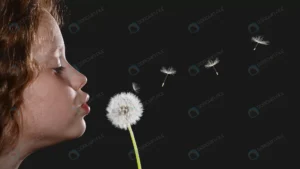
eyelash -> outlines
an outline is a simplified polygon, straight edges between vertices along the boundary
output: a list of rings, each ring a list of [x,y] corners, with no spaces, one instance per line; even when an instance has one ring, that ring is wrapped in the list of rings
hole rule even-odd
[[[55,68],[54,69],[58,74],[62,74],[62,73],[65,68],[66,67],[61,67],[63,66]]]

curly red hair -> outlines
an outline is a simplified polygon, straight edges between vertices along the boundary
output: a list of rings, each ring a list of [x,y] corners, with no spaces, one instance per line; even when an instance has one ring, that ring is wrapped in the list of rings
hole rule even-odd
[[[23,90],[34,81],[42,69],[30,54],[32,43],[36,38],[35,35],[37,31],[42,10],[48,11],[56,20],[59,26],[63,27],[63,14],[65,7],[62,1],[54,0],[2,0],[0,6],[0,84],[0,156],[5,151],[15,147],[20,133],[20,123],[18,116],[20,112],[18,108],[22,105],[25,98],[23,98]]]

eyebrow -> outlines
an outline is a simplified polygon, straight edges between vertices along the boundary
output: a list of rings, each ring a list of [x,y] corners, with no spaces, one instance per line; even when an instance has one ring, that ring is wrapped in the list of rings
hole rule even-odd
[[[51,51],[48,53],[52,53],[51,54],[58,50],[60,54],[64,53],[61,51],[65,49],[65,46],[63,45],[58,45],[60,46],[53,47]]]
[[[50,55],[54,53],[54,52],[58,50],[59,52],[59,57],[58,58],[61,59],[63,58],[63,54],[62,50],[65,49],[64,45],[62,45],[54,47],[52,50],[50,50],[48,54],[50,54]],[[51,57],[49,61],[51,61],[55,59],[58,57]]]
[[[61,52],[59,53],[63,53],[60,51],[63,50],[65,48],[64,45],[58,45],[60,46],[53,47],[52,50],[51,49],[49,53],[52,53],[58,50]]]

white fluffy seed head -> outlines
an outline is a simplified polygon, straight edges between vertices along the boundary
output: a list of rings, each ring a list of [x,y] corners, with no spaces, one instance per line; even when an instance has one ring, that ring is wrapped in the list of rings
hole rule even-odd
[[[108,105],[106,109],[107,113],[107,117],[112,123],[115,127],[126,130],[128,129],[128,125],[133,125],[137,123],[140,119],[142,115],[144,109],[142,104],[140,100],[137,96],[132,93],[128,92],[121,92],[121,93],[114,95],[110,100]]]

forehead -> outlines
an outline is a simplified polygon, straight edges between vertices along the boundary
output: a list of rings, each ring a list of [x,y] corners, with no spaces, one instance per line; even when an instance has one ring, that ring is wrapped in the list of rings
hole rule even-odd
[[[49,57],[54,56],[59,57],[60,54],[64,52],[64,43],[62,35],[59,27],[56,21],[51,15],[50,13],[44,11],[40,17],[40,21],[37,32],[34,36],[34,41],[32,45],[31,53],[35,59],[39,62],[44,62],[50,59]]]

